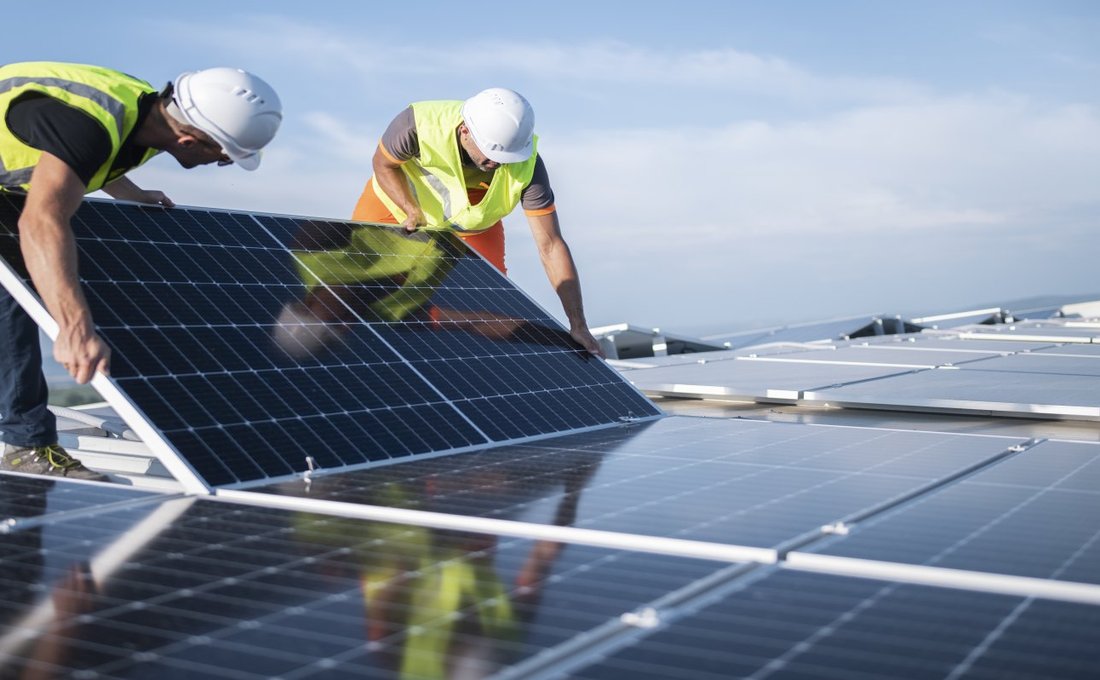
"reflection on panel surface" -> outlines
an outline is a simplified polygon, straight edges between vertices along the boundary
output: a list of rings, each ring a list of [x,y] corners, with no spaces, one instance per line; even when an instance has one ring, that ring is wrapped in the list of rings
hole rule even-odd
[[[681,619],[674,620],[634,644],[591,665],[558,677],[593,679],[624,678],[634,679],[755,677],[782,680],[818,678],[841,680],[877,680],[883,678],[1072,678],[1080,680],[1100,676],[1100,655],[1096,655],[1095,636],[1100,627],[1100,607],[819,575],[779,572]]]
[[[145,499],[155,499],[159,495],[118,485],[67,483],[59,483],[53,479],[39,476],[25,476],[0,473],[0,524],[9,528],[28,518],[38,520],[50,515]]]
[[[449,235],[407,234],[399,230],[347,223],[191,209],[162,209],[104,202],[84,202],[72,222],[80,258],[80,275],[99,331],[113,351],[112,379],[209,485],[283,476],[308,469],[307,457],[328,468],[563,431],[656,415],[659,411],[605,365],[581,352],[561,327],[490,266]],[[22,200],[17,197],[0,197],[0,255],[25,275],[14,231]]]
[[[112,513],[46,524],[40,531],[0,536],[7,558],[0,594],[1,640],[9,674],[17,670],[59,677],[78,669],[86,677],[452,677],[463,669],[478,676],[567,640],[716,570],[712,563],[484,535],[255,508],[213,501],[187,499],[167,502],[134,524],[132,513]],[[106,554],[126,548],[128,558],[110,571],[96,567]]]
[[[253,489],[260,492],[544,523],[555,522],[554,502],[564,494],[577,493],[576,525],[587,528],[764,547],[772,547],[833,522],[884,503],[998,455],[1022,440],[1009,438],[675,417],[649,423],[627,426],[393,466],[314,477],[308,486],[299,480]]]
[[[1100,584],[1100,445],[1047,441],[966,479],[856,527],[850,535],[813,552],[881,560]]]

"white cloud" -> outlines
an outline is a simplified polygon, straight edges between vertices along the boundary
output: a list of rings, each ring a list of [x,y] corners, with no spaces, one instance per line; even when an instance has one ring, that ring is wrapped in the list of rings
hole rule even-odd
[[[257,58],[294,63],[296,70],[306,69],[313,77],[357,84],[345,94],[357,89],[370,93],[378,83],[461,74],[477,74],[474,80],[486,82],[499,78],[526,83],[544,83],[560,89],[584,90],[587,85],[597,84],[615,91],[633,90],[658,99],[660,90],[671,87],[786,97],[794,99],[904,101],[925,96],[926,88],[899,78],[832,76],[814,73],[780,57],[729,48],[699,50],[645,47],[612,40],[573,42],[492,40],[491,48],[476,41],[457,41],[447,46],[365,36],[360,29],[318,22],[310,24],[278,16],[254,16],[242,26],[230,24],[217,27],[174,21],[160,31],[166,36],[186,35],[191,47],[205,43],[221,50],[231,49],[254,62]],[[685,100],[687,105],[706,105],[706,100]],[[601,91],[588,92],[598,97]]]
[[[717,233],[733,229],[742,236],[774,231],[852,233],[883,229],[953,229],[1021,222],[1044,210],[1077,206],[1083,208],[1100,203],[1100,114],[1093,108],[1077,106],[1047,108],[1005,95],[929,101],[913,105],[857,108],[827,118],[778,124],[738,120],[716,129],[651,129],[614,132],[592,131],[574,138],[545,140],[542,148],[549,162],[560,203],[608,228],[609,240],[625,234],[658,234],[672,221],[696,233]]]
[[[328,112],[312,111],[303,114],[303,121],[310,132],[310,145],[315,153],[335,155],[354,163],[361,164],[367,159],[366,167],[369,167],[369,160],[373,157],[380,135],[379,129],[377,125],[363,126],[361,121],[347,122]]]

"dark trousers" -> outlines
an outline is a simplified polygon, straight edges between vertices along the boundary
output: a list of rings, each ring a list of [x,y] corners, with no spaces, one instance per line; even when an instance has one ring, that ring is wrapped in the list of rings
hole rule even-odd
[[[48,388],[42,369],[42,358],[37,325],[4,288],[0,285],[0,441],[19,446],[38,446],[57,443],[56,419],[48,409]]]

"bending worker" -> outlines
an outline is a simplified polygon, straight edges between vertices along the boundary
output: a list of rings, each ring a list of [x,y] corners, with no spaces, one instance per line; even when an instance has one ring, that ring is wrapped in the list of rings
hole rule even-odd
[[[182,74],[159,93],[148,83],[117,71],[94,66],[49,62],[30,62],[0,65],[0,191],[27,194],[18,226],[21,252],[31,278],[48,311],[60,326],[53,355],[80,384],[89,381],[95,371],[108,372],[111,351],[97,333],[78,280],[76,247],[70,221],[86,194],[101,189],[116,199],[172,206],[172,201],[161,191],[143,190],[123,175],[165,150],[185,168],[214,163],[256,169],[262,148],[272,140],[282,119],[280,99],[265,81],[238,69],[216,68]],[[0,439],[3,443],[2,470],[98,478],[57,445],[56,421],[47,408],[47,387],[42,371],[37,326],[8,293],[0,287]]]
[[[367,183],[352,216],[357,221],[401,223],[406,230],[450,228],[505,274],[503,218],[522,201],[547,277],[561,300],[570,328],[570,335],[589,352],[601,354],[598,343],[586,327],[579,277],[569,248],[562,236],[545,164],[537,153],[533,109],[519,93],[503,88],[490,88],[464,101],[425,101],[412,104],[389,124],[373,157],[374,175]]]

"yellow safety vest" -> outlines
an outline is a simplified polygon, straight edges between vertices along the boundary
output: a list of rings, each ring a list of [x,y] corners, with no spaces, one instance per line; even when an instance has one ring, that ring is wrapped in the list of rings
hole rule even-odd
[[[419,157],[403,164],[401,168],[427,221],[426,229],[452,229],[465,232],[475,232],[487,229],[511,212],[520,201],[522,192],[533,176],[537,152],[537,135],[531,157],[524,162],[504,164],[496,169],[485,195],[477,205],[470,205],[456,130],[461,121],[462,101],[426,101],[412,104],[420,151]],[[407,216],[381,188],[376,179],[372,184],[379,199],[400,222]]]
[[[109,158],[95,173],[86,187],[86,193],[92,192],[115,180],[131,168],[110,171],[122,145],[132,132],[137,122],[139,98],[156,90],[146,82],[120,72],[95,66],[54,62],[25,62],[0,66],[0,122],[5,121],[10,105],[26,93],[39,93],[49,96],[90,115],[102,125],[110,136],[111,150]],[[43,152],[25,144],[8,129],[6,124],[0,124],[0,191],[29,191],[32,172]],[[159,152],[150,148],[137,165],[143,164]]]

